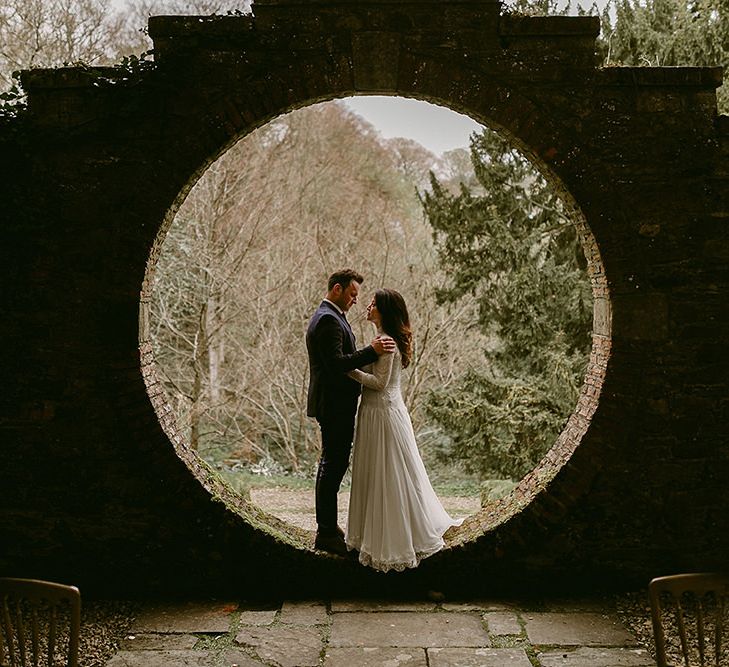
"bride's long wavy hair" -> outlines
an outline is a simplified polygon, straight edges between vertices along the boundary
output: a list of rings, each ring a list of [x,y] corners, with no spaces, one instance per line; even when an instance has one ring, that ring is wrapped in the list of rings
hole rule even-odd
[[[380,289],[375,292],[374,301],[381,318],[381,327],[383,331],[394,339],[401,354],[402,365],[405,369],[410,363],[413,351],[412,336],[408,311],[402,295],[397,291],[389,289]]]

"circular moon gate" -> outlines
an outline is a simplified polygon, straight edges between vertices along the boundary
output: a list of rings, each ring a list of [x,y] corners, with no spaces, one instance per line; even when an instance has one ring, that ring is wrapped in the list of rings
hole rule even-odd
[[[597,405],[597,399],[603,380],[609,344],[609,322],[603,318],[595,323],[598,328],[593,335],[594,343],[590,365],[587,371],[585,385],[577,407],[554,448],[533,473],[527,477],[509,502],[501,502],[498,509],[492,504],[488,512],[473,518],[461,529],[454,531],[461,536],[453,540],[454,544],[483,533],[486,528],[485,519],[491,529],[530,501],[536,490],[543,488],[545,484],[571,455],[581,438]],[[563,187],[559,192],[566,214],[577,228],[578,236],[589,259],[587,269],[593,290],[603,302],[597,316],[606,309],[606,287],[604,273],[595,242],[574,202]],[[167,242],[167,224],[175,224],[179,209],[170,212],[154,246],[148,265],[145,283],[149,288],[142,295],[142,344],[146,352],[160,346],[153,343],[150,331],[155,329],[155,318],[149,311],[154,298],[149,287],[155,283],[158,294],[161,287],[154,277],[161,254],[171,251]],[[169,437],[179,451],[180,456],[187,461],[197,458],[190,450],[187,437],[180,435],[179,424],[170,417],[176,411],[156,389],[166,372],[158,363],[149,364],[145,374],[149,386],[155,387],[153,402]],[[296,529],[286,522],[286,528],[273,518],[277,530],[291,529],[290,536],[292,544],[311,548],[313,536]],[[257,511],[240,498],[243,514]],[[208,475],[201,478],[206,485]],[[199,469],[199,464],[192,468]]]
[[[250,594],[314,594],[432,587],[472,593],[526,585],[547,577],[552,584],[590,580],[605,573],[622,582],[676,563],[711,564],[721,551],[705,532],[679,519],[703,502],[705,521],[726,526],[727,509],[720,478],[727,460],[721,425],[706,413],[727,385],[706,360],[718,338],[710,317],[720,317],[722,304],[706,288],[718,281],[706,271],[727,253],[717,223],[724,124],[716,119],[714,87],[721,81],[717,69],[595,68],[596,18],[502,17],[497,3],[464,0],[435,11],[433,2],[256,2],[254,17],[156,17],[149,22],[156,50],[154,67],[33,71],[23,73],[30,109],[7,139],[19,166],[3,185],[9,201],[18,201],[18,221],[10,230],[20,251],[14,265],[34,299],[12,301],[16,328],[38,377],[22,385],[21,440],[33,463],[40,496],[9,507],[47,528],[34,546],[22,539],[3,558],[47,571],[50,553],[57,571],[108,589],[110,571],[122,585],[181,591],[245,590]],[[505,134],[551,178],[577,213],[595,301],[593,352],[579,403],[554,448],[494,514],[477,514],[467,522],[456,545],[395,580],[301,548],[300,537],[252,507],[242,507],[202,462],[182,445],[155,376],[146,320],[151,273],[166,225],[198,176],[237,139],[280,114],[306,104],[356,93],[395,94],[433,101],[469,115]],[[681,498],[670,518],[659,504],[669,487]],[[69,473],[76,482],[59,501],[55,479]],[[699,479],[705,488],[700,500],[686,500]],[[30,205],[22,195],[43,184]],[[40,238],[40,248],[21,242],[21,238]]]
[[[454,63],[450,63],[449,86],[444,90],[439,79],[431,80],[426,73],[433,69],[440,74],[442,65],[422,56],[418,65],[421,77],[427,83],[405,88],[402,81],[397,87],[387,83],[395,80],[390,69],[379,71],[354,71],[354,79],[367,82],[359,84],[359,91],[393,92],[454,105],[505,133],[535,161],[565,201],[577,226],[585,253],[597,311],[593,340],[593,348],[584,386],[577,407],[555,445],[535,470],[523,479],[509,499],[469,519],[455,543],[474,539],[516,515],[538,495],[572,454],[588,427],[603,383],[610,345],[610,322],[605,275],[596,242],[587,228],[577,205],[533,146],[542,144],[545,137],[554,140],[556,132],[548,118],[544,118],[535,105],[516,91],[492,82],[480,81],[478,85],[472,72],[459,72],[456,80],[464,82],[456,89],[453,84]],[[226,90],[222,117],[216,108],[208,121],[213,128],[223,121],[225,133],[213,156],[218,155],[252,128],[260,125],[262,119],[254,119],[248,109],[248,100],[241,100],[233,90]],[[190,38],[190,19],[152,19],[150,26],[162,62],[168,64],[189,54],[188,47],[179,43]],[[316,99],[347,94],[347,89],[319,90],[314,93],[292,89],[293,84],[310,76],[310,63],[302,63],[303,68],[294,72],[290,64],[285,72],[277,72],[290,93],[282,112]],[[170,409],[159,392],[153,391],[153,402],[167,434],[175,444],[181,457],[196,471],[201,466],[179,435]],[[174,205],[168,212],[151,254],[142,297],[142,322],[148,322],[147,311],[153,274],[167,227],[171,224],[178,207]],[[156,389],[158,382],[151,359],[147,326],[142,326],[141,343],[145,356],[145,374],[149,385]],[[366,50],[368,70],[371,65],[371,53],[384,53],[393,56],[391,39],[382,42],[382,36],[371,34],[366,37],[371,42]],[[301,545],[311,541],[292,528],[273,521],[279,533],[289,533],[291,545]],[[192,180],[180,190],[186,194],[201,172],[198,166]],[[197,473],[210,492],[214,493],[209,476]],[[545,154],[552,158],[557,150],[550,142]],[[337,86],[345,75],[335,67]],[[211,163],[208,154],[202,164],[205,169]],[[257,510],[249,507],[241,513],[247,515]],[[589,35],[594,22],[589,20],[586,27]],[[398,58],[393,58],[391,67],[398,67]],[[478,90],[479,100],[469,100]],[[260,519],[271,523],[269,516]],[[297,91],[303,98],[294,98]],[[251,118],[246,122],[246,110]]]

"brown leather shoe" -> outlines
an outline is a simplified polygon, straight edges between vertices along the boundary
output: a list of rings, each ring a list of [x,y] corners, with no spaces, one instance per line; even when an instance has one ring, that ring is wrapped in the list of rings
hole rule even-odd
[[[348,552],[345,542],[341,535],[327,536],[317,534],[315,541],[315,549],[342,556],[347,556]]]

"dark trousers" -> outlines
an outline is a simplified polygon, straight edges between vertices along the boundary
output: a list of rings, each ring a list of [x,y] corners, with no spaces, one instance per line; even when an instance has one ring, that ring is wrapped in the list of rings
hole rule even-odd
[[[348,468],[354,432],[355,414],[353,410],[352,415],[341,414],[331,418],[323,418],[318,420],[321,431],[322,441],[322,452],[318,468],[316,482],[316,517],[319,533],[326,536],[334,536],[337,531],[337,495],[343,478]]]

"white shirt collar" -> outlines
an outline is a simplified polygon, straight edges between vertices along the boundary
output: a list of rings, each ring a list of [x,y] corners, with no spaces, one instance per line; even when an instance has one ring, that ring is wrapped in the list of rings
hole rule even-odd
[[[336,304],[330,300],[326,298],[322,299],[328,303],[332,305],[341,315],[345,314],[343,310]]]

